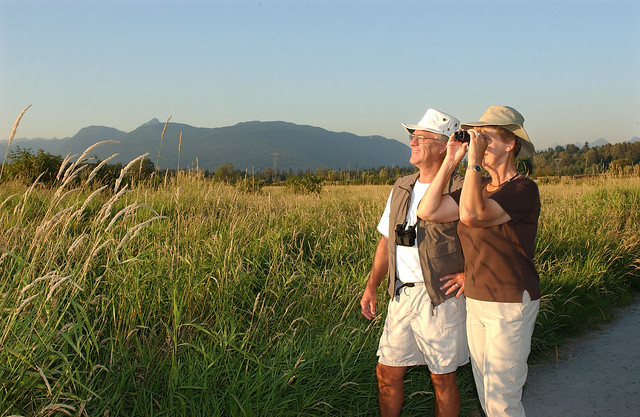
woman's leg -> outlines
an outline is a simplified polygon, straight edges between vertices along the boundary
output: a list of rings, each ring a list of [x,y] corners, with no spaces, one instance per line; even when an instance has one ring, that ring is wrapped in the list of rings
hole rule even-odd
[[[522,391],[528,371],[527,360],[530,352],[532,332],[539,307],[539,300],[530,301],[527,292],[522,303],[488,303],[482,307],[486,317],[486,342],[484,368],[484,392],[485,400],[484,409],[488,416],[501,416],[524,417],[525,413],[521,401]]]
[[[467,298],[466,302],[467,316],[466,322],[467,336],[470,354],[470,359],[477,391],[482,408],[485,409],[485,389],[484,384],[485,352],[485,342],[486,344],[485,330],[482,306],[483,302]]]

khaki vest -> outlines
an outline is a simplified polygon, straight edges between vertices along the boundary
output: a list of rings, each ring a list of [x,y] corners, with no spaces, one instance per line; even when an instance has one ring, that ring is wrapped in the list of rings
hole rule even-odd
[[[421,267],[425,285],[433,306],[437,306],[449,298],[455,296],[455,291],[447,296],[440,288],[442,284],[438,279],[449,274],[464,271],[464,260],[457,232],[458,221],[445,223],[434,223],[417,218],[416,237]],[[409,206],[413,187],[419,176],[419,172],[398,179],[394,185],[390,205],[389,232],[388,245],[389,259],[387,289],[390,296],[394,297],[394,291],[396,278],[396,255],[395,232],[396,225],[404,223]],[[462,187],[463,177],[455,172],[443,194],[449,193]]]

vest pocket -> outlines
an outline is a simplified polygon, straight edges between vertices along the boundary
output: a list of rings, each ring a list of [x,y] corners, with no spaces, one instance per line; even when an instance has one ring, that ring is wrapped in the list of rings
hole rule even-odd
[[[461,248],[459,243],[454,241],[446,241],[433,246],[427,247],[427,253],[430,258],[437,258],[451,254],[457,252],[461,252]]]

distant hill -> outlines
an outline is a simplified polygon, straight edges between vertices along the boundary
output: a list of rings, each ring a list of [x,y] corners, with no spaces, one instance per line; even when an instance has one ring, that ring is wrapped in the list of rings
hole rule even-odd
[[[221,128],[201,128],[179,123],[168,123],[162,142],[161,138],[164,124],[155,118],[128,133],[111,127],[93,126],[82,128],[73,137],[61,139],[15,139],[11,146],[13,150],[18,146],[36,151],[40,149],[55,155],[80,154],[98,141],[115,140],[120,143],[101,145],[90,153],[102,160],[116,153],[120,154],[111,162],[127,163],[148,151],[148,158],[161,169],[176,169],[178,165],[182,168],[196,168],[212,171],[224,163],[231,162],[236,169],[259,172],[268,168],[294,172],[328,168],[337,170],[374,168],[384,166],[409,166],[410,149],[405,143],[379,136],[359,136],[345,132],[332,132],[322,128],[279,121],[265,122],[254,121]],[[587,142],[591,148],[609,144],[605,138]],[[0,141],[0,152],[4,155],[7,141]],[[183,137],[179,155],[178,150],[181,132]],[[630,142],[640,141],[639,137],[633,137]],[[582,149],[584,142],[574,144]]]
[[[591,148],[595,147],[602,146],[609,144],[609,143],[606,139],[602,138],[600,138],[596,140],[591,142],[588,142],[589,147]],[[576,147],[577,146],[581,148],[584,146],[584,143],[576,143]]]
[[[161,169],[173,169],[179,166],[183,168],[196,167],[211,171],[229,161],[236,169],[260,172],[277,164],[277,170],[294,172],[324,168],[337,169],[365,169],[391,165],[409,166],[410,147],[398,141],[378,136],[364,137],[345,132],[332,132],[318,127],[298,125],[286,122],[244,122],[234,126],[217,128],[200,128],[178,123],[169,123],[161,143],[164,124],[156,119],[152,120],[127,133],[110,127],[94,126],[84,128],[71,138],[57,139],[17,139],[11,144],[12,148],[19,146],[36,150],[41,149],[55,155],[79,154],[94,143],[105,140],[118,140],[118,144],[105,144],[95,149],[90,153],[100,159],[104,159],[116,153],[120,155],[111,161],[125,164],[142,154],[149,152],[148,158]],[[6,140],[0,143],[0,151],[4,153]],[[179,154],[178,149],[181,132],[182,140]]]

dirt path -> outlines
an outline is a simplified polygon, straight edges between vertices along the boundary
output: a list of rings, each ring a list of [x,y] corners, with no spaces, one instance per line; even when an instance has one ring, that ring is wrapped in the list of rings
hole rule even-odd
[[[523,396],[523,402],[527,417],[586,417],[595,416],[636,417],[640,416],[640,298],[636,298],[634,304],[618,311],[615,320],[588,336],[579,339],[560,349],[557,361],[540,365],[531,365]]]

